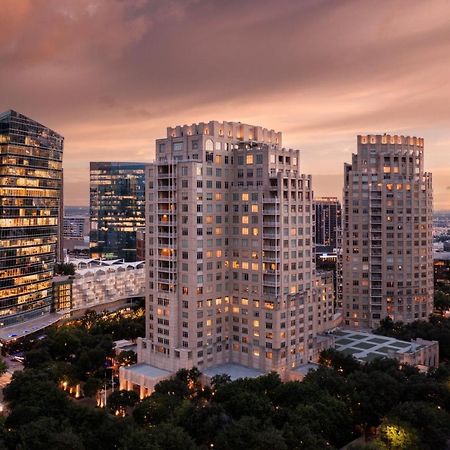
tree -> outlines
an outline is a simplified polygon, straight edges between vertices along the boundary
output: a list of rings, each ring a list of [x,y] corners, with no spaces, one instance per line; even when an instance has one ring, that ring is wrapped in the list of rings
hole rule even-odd
[[[439,406],[424,402],[405,402],[395,407],[388,415],[388,422],[396,422],[403,423],[414,429],[420,439],[422,447],[416,448],[445,448],[448,439],[450,435],[450,417],[449,413]]]
[[[75,275],[75,266],[71,263],[57,263],[56,265],[55,263],[54,271],[56,275],[72,276]]]
[[[17,448],[40,450],[84,450],[81,437],[75,434],[69,429],[63,430],[60,423],[55,418],[40,417],[34,421],[19,429],[17,439]]]
[[[348,395],[350,399],[351,405],[356,422],[360,424],[367,434],[371,427],[375,427],[379,425],[382,419],[399,401],[402,397],[403,393],[403,388],[402,384],[390,375],[379,371],[373,370],[368,373],[357,371],[348,376]]]
[[[241,419],[231,424],[218,434],[215,447],[219,450],[239,449],[254,450],[264,450],[268,449],[275,450],[288,450],[287,446],[282,433],[271,425],[270,422],[262,423],[253,417],[242,417]]]
[[[214,441],[217,434],[231,423],[231,419],[226,413],[222,405],[212,402],[205,405],[197,405],[190,401],[185,408],[178,408],[177,412],[179,416],[178,422],[199,445],[207,446]]]
[[[77,331],[69,328],[63,328],[56,330],[50,335],[47,343],[51,356],[56,360],[64,360],[66,361],[73,360],[79,352],[81,347],[81,340]]]
[[[115,357],[115,360],[118,366],[129,366],[137,363],[137,353],[131,350],[126,350],[121,352]]]
[[[0,359],[0,376],[1,376],[7,372],[8,367],[6,363],[3,359]]]
[[[100,368],[103,368],[107,355],[105,351],[99,347],[95,347],[95,348],[84,350],[81,353],[76,364],[82,374],[87,374],[92,373]]]
[[[344,374],[349,374],[359,369],[360,368],[360,364],[353,356],[345,354],[334,349],[330,348],[325,350],[321,352],[320,356],[319,363],[332,368],[337,371]]]
[[[139,404],[137,404],[133,412],[133,417],[136,422],[137,423],[142,426],[147,425],[156,425],[166,421],[170,420],[173,415],[175,410],[181,403],[181,399],[176,396],[167,394],[155,393],[148,397],[144,398]]]
[[[166,423],[154,428],[151,432],[157,446],[161,450],[198,450],[198,449],[193,440],[181,427]]]
[[[420,442],[416,432],[408,424],[397,421],[395,422],[388,422],[381,425],[379,429],[379,435],[377,441],[383,444],[386,449],[393,450],[408,450],[417,448],[423,448],[420,444]]]
[[[435,292],[434,297],[434,308],[442,315],[450,309],[450,294],[443,292],[439,290]]]
[[[91,377],[84,383],[83,387],[83,391],[84,395],[88,397],[92,397],[96,396],[97,392],[101,389],[102,385],[102,380],[98,378],[92,377]]]
[[[210,382],[212,387],[216,390],[225,385],[231,382],[231,377],[227,374],[223,373],[225,374],[219,374],[212,376]]]
[[[121,390],[113,392],[108,398],[107,401],[107,406],[110,411],[114,414],[119,414],[124,415],[127,407],[133,407],[139,400],[139,395],[133,391]]]
[[[37,368],[41,366],[49,364],[52,360],[51,356],[47,348],[42,347],[40,348],[35,348],[30,350],[25,353],[25,357],[24,366],[27,368]]]
[[[97,325],[101,318],[101,315],[96,312],[97,311],[91,310],[87,310],[84,315],[81,319],[81,323],[87,330],[91,330],[95,325]]]
[[[137,429],[122,437],[122,439],[120,448],[123,450],[135,450],[137,449],[142,450],[160,450],[160,448],[156,442],[154,435],[147,430]]]

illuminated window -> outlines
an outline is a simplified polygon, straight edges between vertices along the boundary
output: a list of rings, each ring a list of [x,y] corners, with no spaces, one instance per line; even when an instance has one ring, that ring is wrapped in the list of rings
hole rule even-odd
[[[242,201],[248,201],[249,199],[249,194],[247,193],[242,193]]]
[[[246,157],[246,164],[253,164],[253,156],[252,154],[248,154]]]
[[[242,223],[244,224],[248,224],[249,222],[249,216],[242,216]]]
[[[242,230],[242,235],[249,235],[249,228],[247,227],[243,227]]]
[[[212,140],[208,139],[207,139],[205,143],[205,150],[212,150],[214,149],[214,145]],[[204,134],[208,134],[208,130],[206,128]]]
[[[252,204],[251,207],[251,212],[255,212],[254,213],[258,212],[258,205],[254,204]]]
[[[257,228],[253,228],[252,231],[253,236],[258,236],[259,232],[259,229]]]

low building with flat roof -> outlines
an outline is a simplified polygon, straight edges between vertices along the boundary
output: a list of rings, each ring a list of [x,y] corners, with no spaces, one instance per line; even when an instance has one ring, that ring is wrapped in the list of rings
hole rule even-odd
[[[419,338],[413,339],[409,342],[390,337],[364,332],[340,329],[332,333],[335,338],[335,349],[347,355],[351,355],[360,361],[369,362],[377,358],[389,358],[396,359],[399,363],[414,366],[424,370],[439,366],[439,345],[437,341],[430,341]]]
[[[132,390],[138,393],[141,399],[149,395],[153,392],[155,387],[159,382],[169,378],[174,374],[164,369],[158,368],[149,364],[140,363],[130,366],[124,366],[119,368],[120,388],[122,390],[126,390],[130,391]]]

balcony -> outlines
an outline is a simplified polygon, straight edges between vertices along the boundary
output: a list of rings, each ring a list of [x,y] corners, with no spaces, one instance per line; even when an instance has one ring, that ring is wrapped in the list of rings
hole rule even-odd
[[[280,199],[277,197],[264,197],[263,200],[263,204],[280,204]],[[264,208],[263,209],[264,211]]]

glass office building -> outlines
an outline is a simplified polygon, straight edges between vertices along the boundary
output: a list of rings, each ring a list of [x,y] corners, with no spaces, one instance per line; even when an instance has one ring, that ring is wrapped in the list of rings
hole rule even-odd
[[[113,259],[123,259],[128,262],[136,261],[136,232],[138,228],[144,227],[145,223],[145,163],[121,162],[91,162],[90,167],[90,252],[92,258]]]
[[[0,114],[0,327],[24,321],[46,313],[50,311],[52,300],[52,281],[54,264],[59,257],[61,249],[62,205],[62,169],[63,137],[50,129],[14,111],[10,110]]]

